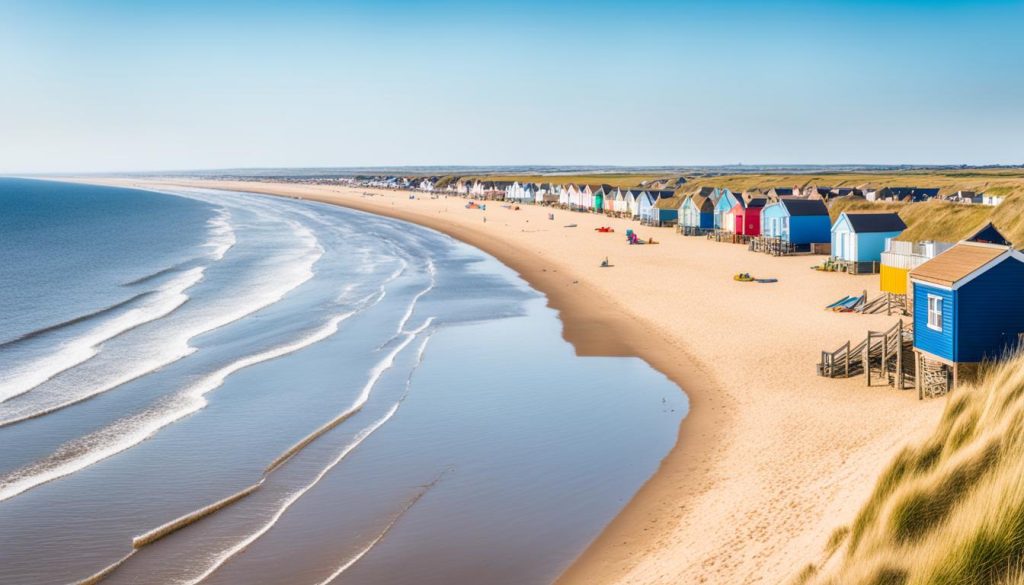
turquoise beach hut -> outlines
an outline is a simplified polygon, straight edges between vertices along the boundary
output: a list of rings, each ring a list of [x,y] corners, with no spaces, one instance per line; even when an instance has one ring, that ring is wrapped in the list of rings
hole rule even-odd
[[[912,270],[909,274],[913,292],[914,332],[914,348],[918,362],[918,385],[920,393],[932,395],[954,387],[961,374],[974,374],[979,363],[986,360],[997,359],[1020,346],[1024,332],[1024,305],[1021,301],[1021,292],[1024,288],[1024,255],[1009,246],[968,239]],[[933,374],[936,369],[945,372],[947,376]],[[932,375],[922,375],[928,369],[932,369]]]
[[[719,198],[715,205],[713,220],[713,225],[714,229],[724,229],[723,224],[723,216],[734,208],[736,205],[741,203],[741,198],[728,189],[721,189],[719,193]]]
[[[854,274],[878,272],[881,254],[885,249],[887,239],[898,237],[907,226],[896,213],[855,213],[843,212],[831,228],[831,247],[833,260],[849,272]]]

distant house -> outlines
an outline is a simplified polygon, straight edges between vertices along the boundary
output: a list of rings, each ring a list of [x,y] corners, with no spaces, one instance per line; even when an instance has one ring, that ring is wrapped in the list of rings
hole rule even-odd
[[[702,195],[704,189],[685,198],[679,210],[679,223],[685,235],[697,235],[714,227],[714,210],[715,206],[709,196]]]
[[[955,386],[961,374],[972,375],[981,361],[1001,358],[1006,352],[1019,348],[1024,330],[1024,305],[1021,301],[1021,292],[1024,288],[1024,255],[1007,245],[978,242],[972,237],[910,271],[914,300],[914,349],[918,360],[917,377],[921,394],[932,394]],[[933,375],[936,370],[947,373],[945,377]],[[987,225],[990,232],[996,229]]]
[[[982,204],[989,206],[997,206],[1002,204],[1006,197],[994,195],[984,194],[982,196]]]
[[[723,216],[727,213],[740,202],[740,198],[735,195],[728,189],[721,189],[719,193],[719,198],[715,205],[714,216],[714,229],[726,229],[723,220]]]
[[[885,249],[885,243],[888,238],[898,237],[907,227],[897,213],[857,213],[843,212],[831,228],[831,249],[833,258],[843,264],[852,273],[877,272],[882,253]]]
[[[983,200],[983,195],[974,191],[960,190],[948,196],[946,199],[951,202],[955,203],[968,205],[975,204],[982,204]]]
[[[765,198],[773,202],[777,201],[784,197],[792,197],[800,195],[800,190],[792,188],[776,187],[771,189],[765,194]]]

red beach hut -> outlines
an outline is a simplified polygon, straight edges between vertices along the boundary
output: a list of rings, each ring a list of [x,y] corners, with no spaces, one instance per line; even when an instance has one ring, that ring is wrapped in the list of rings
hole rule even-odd
[[[739,203],[732,211],[735,221],[735,233],[739,235],[752,236],[759,236],[761,231],[761,212],[768,200],[764,198],[754,198],[745,207]]]

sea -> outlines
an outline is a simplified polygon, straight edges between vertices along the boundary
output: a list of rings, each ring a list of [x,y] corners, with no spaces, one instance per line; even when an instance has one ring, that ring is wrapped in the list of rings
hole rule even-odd
[[[400,221],[324,204],[252,194],[185,188],[157,191],[2,177],[0,197],[0,584],[190,584],[523,585],[552,583],[650,478],[674,444],[689,404],[678,386],[637,358],[578,357],[561,335],[561,323],[543,296],[491,256],[435,231]]]

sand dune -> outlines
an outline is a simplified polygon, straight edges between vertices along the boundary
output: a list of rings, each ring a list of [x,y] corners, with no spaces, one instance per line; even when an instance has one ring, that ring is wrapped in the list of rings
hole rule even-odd
[[[400,218],[438,229],[495,255],[548,295],[551,305],[561,311],[566,337],[584,355],[639,355],[677,382],[691,398],[691,413],[681,426],[679,442],[659,471],[560,579],[560,585],[695,583],[781,583],[796,572],[823,547],[832,529],[850,520],[884,466],[904,442],[931,432],[945,401],[918,402],[916,392],[898,392],[888,387],[866,388],[863,379],[827,380],[814,375],[819,351],[891,326],[898,317],[831,313],[821,309],[830,302],[865,289],[877,295],[877,277],[811,272],[812,257],[775,258],[748,252],[745,247],[680,236],[670,229],[644,228],[631,221],[556,210],[554,222],[546,218],[551,209],[527,206],[515,211],[490,202],[487,212],[465,209],[462,198],[410,199],[408,193],[379,191],[367,198],[366,190],[341,187],[242,182],[174,181],[179,184],[266,193],[329,202]],[[659,241],[660,245],[627,246],[623,232],[630,227]],[[738,283],[731,278],[738,271],[780,280],[774,284]],[[615,227],[614,235],[594,232],[601,224]],[[119,183],[153,187],[154,182],[125,181]],[[614,267],[601,269],[600,262],[607,255]]]

